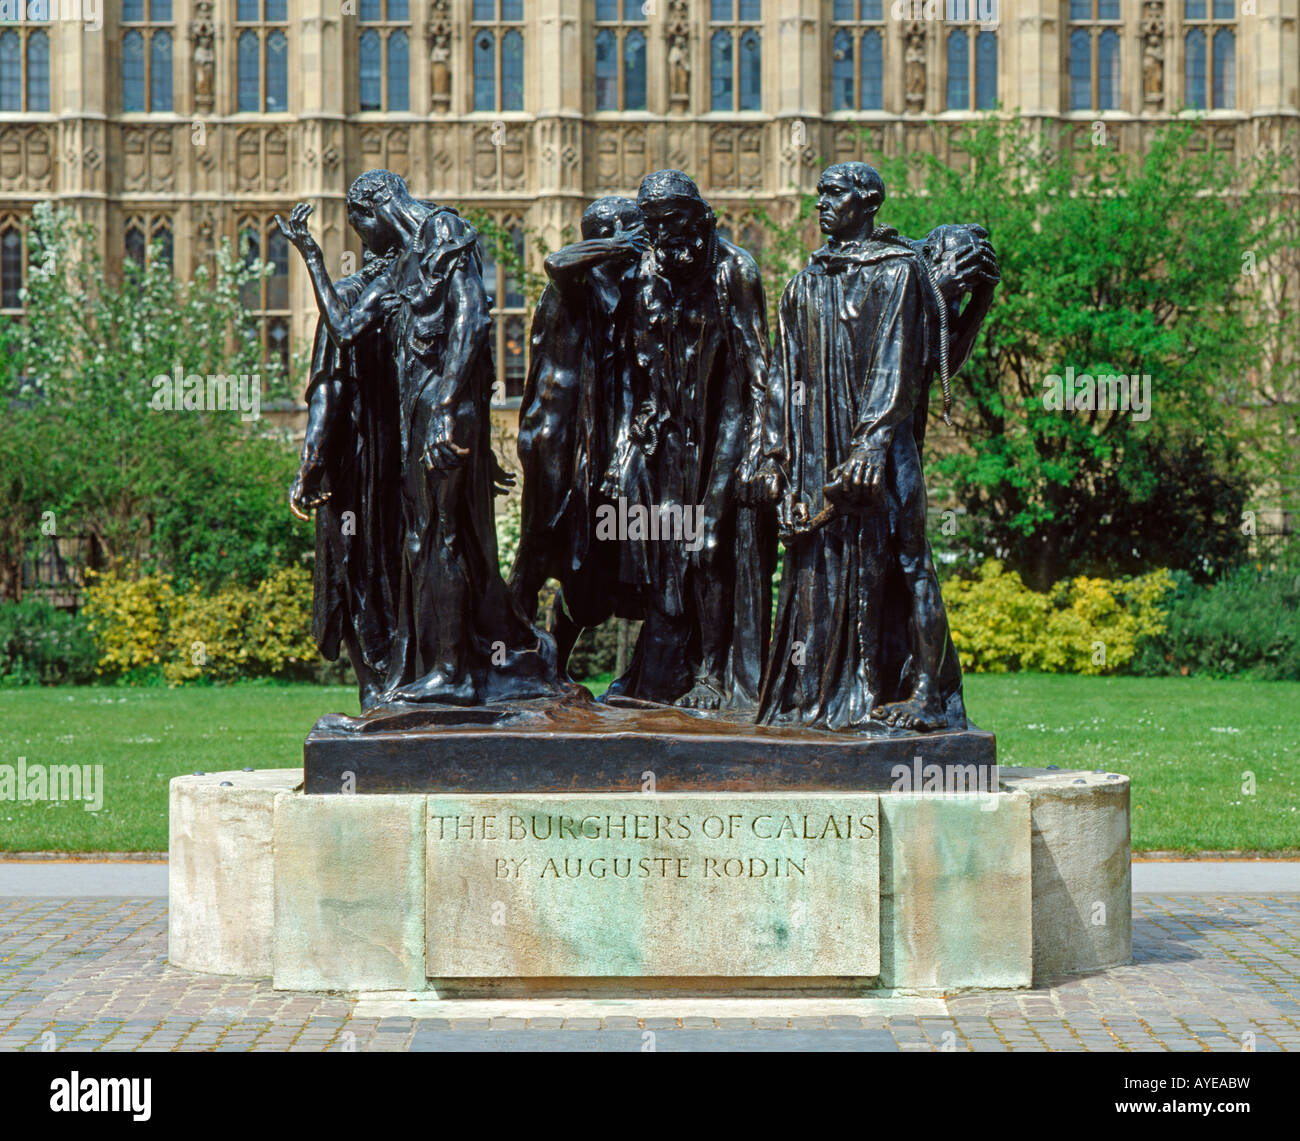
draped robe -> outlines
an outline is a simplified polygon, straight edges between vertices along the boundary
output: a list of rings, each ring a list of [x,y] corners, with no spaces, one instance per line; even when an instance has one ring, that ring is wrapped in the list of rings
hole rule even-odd
[[[925,534],[925,492],[920,455],[938,329],[924,271],[913,248],[899,241],[870,239],[834,250],[824,246],[790,282],[782,296],[764,451],[783,468],[787,487],[815,518],[828,504],[823,487],[859,446],[884,449],[886,483],[878,503],[841,506],[830,522],[787,547],[758,719],[765,724],[795,723],[832,730],[865,728],[876,706],[909,698],[914,686],[912,600],[902,573],[901,529],[921,529],[912,549],[922,555],[927,573],[935,574]],[[932,682],[950,727],[965,728],[960,671],[949,634]]]

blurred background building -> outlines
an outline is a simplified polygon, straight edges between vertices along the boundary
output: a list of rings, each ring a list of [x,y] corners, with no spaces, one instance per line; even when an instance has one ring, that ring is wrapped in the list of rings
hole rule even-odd
[[[551,248],[575,233],[584,204],[604,192],[634,193],[644,173],[678,167],[695,176],[736,241],[758,245],[762,234],[746,220],[754,202],[788,218],[797,191],[811,190],[822,163],[919,149],[945,156],[952,126],[997,105],[1089,133],[1099,119],[1122,148],[1140,148],[1155,126],[1189,106],[1205,111],[1200,144],[1232,154],[1279,146],[1283,128],[1300,118],[1300,0],[726,0],[0,0],[0,310],[16,312],[27,260],[23,228],[36,201],[70,204],[99,230],[106,260],[143,259],[156,240],[177,271],[186,276],[226,236],[276,267],[251,301],[266,354],[285,358],[310,338],[315,313],[307,278],[271,220],[301,199],[315,206],[313,226],[337,275],[361,252],[346,223],[344,200],[351,179],[378,165],[404,174],[417,195],[490,213],[538,266],[534,235]],[[486,273],[496,309],[496,362],[506,394],[517,396],[525,376],[528,315],[523,287],[490,260]]]

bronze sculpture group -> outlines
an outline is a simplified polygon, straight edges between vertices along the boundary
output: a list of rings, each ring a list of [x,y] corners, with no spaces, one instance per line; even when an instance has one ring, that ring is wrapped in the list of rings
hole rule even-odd
[[[673,706],[722,721],[870,733],[966,729],[960,673],[926,536],[926,497],[921,455],[933,379],[940,378],[947,417],[949,379],[969,356],[999,276],[993,251],[979,226],[942,226],[916,243],[875,222],[886,192],[878,173],[862,162],[827,168],[818,184],[820,227],[828,239],[784,290],[773,348],[755,260],[720,234],[714,213],[689,177],[671,169],[648,175],[635,198],[601,197],[583,213],[582,239],[546,259],[549,283],[535,311],[517,446],[523,475],[521,540],[510,576],[498,574],[492,499],[511,483],[490,449],[491,321],[474,230],[451,209],[413,199],[401,177],[383,170],[364,173],[348,192],[349,219],[366,249],[361,271],[333,284],[300,204],[280,226],[304,257],[320,310],[308,391],[309,425],[291,505],[317,514],[314,634],[327,659],[346,651],[357,673],[363,711],[586,699],[565,668],[580,632],[614,616],[642,621],[631,663],[603,700],[629,708]],[[535,629],[540,589],[549,578],[560,584],[552,636]],[[774,617],[771,612],[779,539],[785,554]]]

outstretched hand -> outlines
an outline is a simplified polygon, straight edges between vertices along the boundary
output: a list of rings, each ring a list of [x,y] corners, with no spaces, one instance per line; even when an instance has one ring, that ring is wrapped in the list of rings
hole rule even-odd
[[[275,215],[275,221],[282,234],[298,249],[305,259],[310,259],[313,255],[320,256],[321,252],[319,246],[308,228],[307,221],[313,210],[312,205],[305,203],[299,203],[294,208],[287,223],[279,214]]]

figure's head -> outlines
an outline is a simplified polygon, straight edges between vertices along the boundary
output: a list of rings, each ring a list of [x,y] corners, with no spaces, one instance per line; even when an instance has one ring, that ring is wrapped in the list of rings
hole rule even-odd
[[[876,169],[863,162],[847,162],[832,165],[823,172],[817,187],[820,230],[831,238],[846,241],[870,237],[874,219],[885,199],[885,186]]]
[[[694,181],[679,170],[662,170],[646,176],[639,189],[637,203],[644,218],[649,241],[658,253],[662,270],[668,278],[692,276],[706,266],[713,244],[717,216],[702,197]]]
[[[361,238],[365,247],[376,253],[385,253],[401,242],[402,234],[397,222],[398,213],[415,204],[402,177],[388,170],[376,169],[365,172],[352,183],[347,198],[349,222]]]
[[[955,260],[964,253],[977,251],[981,240],[989,238],[987,230],[977,224],[944,224],[934,228],[924,239],[922,249],[928,261],[935,265]]]
[[[584,212],[581,223],[581,232],[584,240],[611,238],[617,232],[627,232],[643,226],[643,219],[635,201],[625,197],[612,195],[599,198],[590,204]]]

